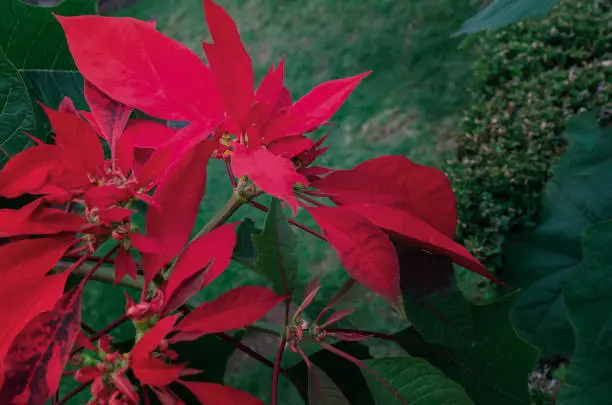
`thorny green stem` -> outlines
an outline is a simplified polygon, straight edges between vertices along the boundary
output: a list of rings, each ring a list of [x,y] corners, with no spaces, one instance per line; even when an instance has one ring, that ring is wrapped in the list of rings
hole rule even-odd
[[[287,341],[287,329],[289,325],[290,298],[287,298],[284,302],[285,307],[285,311],[284,324],[285,332],[281,338],[275,359],[273,371],[271,393],[271,405],[277,405],[278,382],[282,359]]]
[[[327,241],[326,237],[320,233],[306,226],[301,223],[296,221],[291,218],[287,218],[287,221],[291,224],[324,241]],[[267,213],[269,210],[269,208],[261,204],[254,201],[249,201],[248,203],[255,208]]]

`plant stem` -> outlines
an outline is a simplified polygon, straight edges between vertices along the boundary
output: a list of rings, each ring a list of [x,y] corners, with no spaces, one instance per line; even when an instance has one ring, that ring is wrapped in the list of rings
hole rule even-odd
[[[240,190],[238,185],[226,203],[205,226],[198,232],[194,238],[194,240],[205,234],[206,234],[223,224],[229,219],[238,208],[247,202],[240,194]]]
[[[105,265],[100,265],[96,272],[89,279],[112,284],[114,281],[114,267],[107,264]],[[138,275],[136,282],[129,278],[125,278],[117,283],[120,285],[131,288],[141,290],[144,283],[144,276]],[[79,268],[73,271],[72,274],[79,277],[84,277],[92,270],[95,265],[91,263],[82,263]],[[59,261],[51,272],[55,274],[61,273],[72,266],[74,263],[62,261]]]
[[[216,336],[223,340],[228,342],[234,345],[239,350],[247,354],[258,361],[267,366],[274,369],[274,363],[272,362],[256,351],[252,349],[238,340],[231,336],[226,333],[217,333]],[[281,374],[286,375],[286,370],[281,368],[280,371]]]
[[[287,332],[285,332],[282,337],[279,345],[275,359],[273,371],[272,383],[271,402],[272,405],[277,405],[278,382],[282,359],[287,341]],[[285,331],[288,327],[289,321],[290,301],[290,297],[284,301],[285,309],[285,316],[284,321]]]
[[[325,236],[316,231],[296,221],[291,218],[287,218],[287,221],[291,224],[324,241],[328,241]],[[269,208],[261,204],[254,201],[249,201],[249,204],[255,208],[267,213],[269,210]]]

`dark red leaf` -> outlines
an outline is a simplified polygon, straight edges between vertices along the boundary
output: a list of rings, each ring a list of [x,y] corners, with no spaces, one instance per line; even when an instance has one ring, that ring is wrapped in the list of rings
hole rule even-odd
[[[213,75],[227,109],[231,116],[240,124],[244,124],[252,102],[254,93],[254,75],[251,60],[241,40],[235,23],[226,11],[211,0],[205,0],[204,5],[206,21],[213,40],[215,44],[204,44],[204,49]]]
[[[198,382],[187,382],[185,381],[181,383],[186,386],[202,404],[209,405],[264,405],[264,403],[250,394],[246,392],[230,387],[214,383]]]
[[[57,17],[65,32],[70,50],[78,68],[85,78],[110,97],[120,102],[143,111],[152,116],[170,120],[196,120],[218,118],[223,115],[222,104],[211,73],[196,54],[183,45],[159,33],[150,23],[129,18],[116,18],[96,16]],[[177,74],[177,66],[180,66],[180,74]]]
[[[169,278],[164,292],[168,301],[165,311],[171,311],[181,305],[192,295],[211,282],[217,277],[229,266],[236,241],[236,234],[235,230],[239,222],[222,225],[210,232],[199,237],[190,243],[178,258]],[[190,278],[206,267],[206,271],[200,277]],[[182,301],[177,306],[175,302],[171,306],[169,301]],[[191,280],[186,285],[185,280]]]
[[[442,171],[414,163],[402,156],[383,156],[362,163],[349,170],[337,170],[312,185],[330,196],[332,200],[338,204],[355,204],[370,203],[388,206],[404,210],[428,223],[450,238],[454,238],[457,219],[456,214],[456,200],[449,181]]]
[[[477,259],[472,256],[466,248],[440,232],[435,228],[424,221],[406,211],[390,207],[371,204],[359,204],[357,205],[347,205],[346,208],[358,213],[366,218],[374,224],[388,230],[393,231],[408,241],[433,253],[440,254],[448,257],[455,263],[469,270],[492,280],[498,281]]]
[[[252,149],[240,144],[235,144],[232,156],[232,168],[235,176],[240,177],[244,175],[248,176],[250,180],[268,194],[282,199],[287,202],[292,209],[294,216],[297,212],[298,204],[296,199],[293,194],[294,185],[300,183],[304,185],[308,185],[307,179],[303,176],[297,173],[293,164],[290,160],[275,155],[271,152],[265,149]]]
[[[41,312],[52,310],[62,294],[68,274],[62,274],[53,276],[39,277],[27,277],[17,281],[17,275],[13,275],[13,279],[8,283],[3,282],[0,288],[0,307],[12,309],[0,311],[0,345],[0,387],[2,387],[3,361],[16,336],[26,325],[33,318]]]
[[[308,210],[322,230],[333,248],[337,253],[348,273],[356,280],[371,290],[394,303],[398,303],[398,299],[401,294],[399,283],[399,265],[395,250],[392,243],[385,233],[361,215],[342,207],[321,207],[315,208],[309,207]]]
[[[267,146],[268,150],[275,154],[286,158],[291,159],[304,152],[310,149],[314,145],[314,141],[312,139],[301,136],[292,136],[290,137],[286,137],[273,142]]]
[[[284,299],[269,289],[257,286],[243,286],[231,290],[212,301],[205,302],[184,317],[175,328],[177,331],[184,332],[188,339],[193,339],[206,334],[223,332],[241,328],[247,326],[260,319]],[[176,340],[182,340],[178,336]]]
[[[160,255],[143,255],[143,261],[145,277],[148,281],[169,261],[175,257],[187,242],[195,222],[201,201],[205,193],[207,177],[207,163],[210,155],[215,147],[215,143],[209,139],[201,142],[186,155],[180,162],[170,169],[158,186],[153,198],[159,205],[159,209],[148,209],[146,217],[146,226],[147,234],[164,246],[164,253]]]
[[[82,289],[77,287],[64,295],[57,303],[52,310],[41,313],[31,320],[17,335],[4,360],[4,383],[0,392],[0,403],[9,405],[26,404],[38,404],[43,405],[58,389],[61,375],[69,359],[70,353],[80,330],[81,314],[81,297]]]
[[[180,315],[174,315],[161,320],[152,328],[145,333],[142,337],[134,346],[130,353],[130,365],[136,377],[141,383],[153,386],[163,387],[179,379],[180,372],[184,367],[184,365],[174,365],[166,364],[160,359],[151,356],[154,350],[158,347],[160,343],[173,328],[176,321]]]

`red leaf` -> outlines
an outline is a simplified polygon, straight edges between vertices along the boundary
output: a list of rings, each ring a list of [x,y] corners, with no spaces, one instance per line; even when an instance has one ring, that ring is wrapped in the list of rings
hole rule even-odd
[[[82,330],[80,330],[75,340],[75,344],[81,346],[90,350],[96,352],[96,349],[92,342]],[[96,368],[98,372],[99,375],[99,370]]]
[[[184,158],[197,146],[203,142],[214,142],[208,137],[219,123],[219,121],[206,121],[193,123],[177,132],[166,144],[159,148],[154,152],[143,166],[136,171],[136,177],[141,187],[151,187],[157,183],[167,172],[167,171]]]
[[[204,0],[204,6],[206,19],[214,44],[204,44],[204,48],[210,67],[227,109],[232,117],[243,126],[253,100],[254,86],[254,78],[251,60],[241,40],[235,23],[226,11],[211,0]]]
[[[58,389],[62,372],[69,359],[70,353],[80,330],[81,314],[81,288],[75,288],[66,294],[60,299],[52,310],[41,313],[31,320],[26,326],[16,337],[4,360],[4,383],[0,392],[0,404],[44,404]]]
[[[155,201],[159,204],[159,209],[148,209],[146,217],[146,229],[149,236],[155,238],[164,248],[164,253],[160,255],[143,255],[143,262],[145,277],[148,280],[156,274],[160,268],[177,255],[187,242],[195,222],[201,201],[205,193],[207,177],[207,162],[215,146],[213,140],[204,140],[194,148],[178,163],[170,169],[158,186],[154,196]]]
[[[96,16],[57,17],[65,32],[70,50],[78,68],[85,78],[110,97],[129,106],[139,109],[154,117],[171,120],[196,120],[222,117],[223,112],[221,101],[210,71],[202,62],[199,57],[185,46],[159,33],[150,23],[128,18],[116,18]],[[177,66],[180,66],[180,74],[177,74]]]
[[[29,277],[18,282],[15,277],[10,283],[4,281],[0,287],[0,308],[12,309],[0,311],[0,345],[0,388],[2,387],[3,375],[3,360],[16,336],[26,325],[33,318],[40,313],[52,310],[62,294],[68,274],[42,277]]]
[[[312,139],[301,136],[293,136],[289,137],[286,137],[273,142],[267,146],[268,150],[269,150],[276,155],[291,159],[300,154],[310,149],[314,145],[314,141]]]
[[[123,136],[130,138],[132,145],[139,148],[147,148],[156,150],[171,140],[175,135],[177,131],[174,129],[157,122],[148,120],[130,120],[127,125]]]
[[[123,187],[117,187],[113,185],[104,185],[99,187],[95,187],[90,189],[84,193],[84,199],[88,207],[92,208],[95,207],[102,209],[106,208],[117,203],[129,200],[134,194],[131,189]]]
[[[214,383],[198,382],[191,382],[183,381],[182,384],[186,386],[202,404],[209,405],[264,405],[264,403],[250,394],[246,392],[230,387]]]
[[[84,220],[80,216],[60,210],[41,206],[41,199],[30,203],[18,210],[6,209],[0,209],[0,236],[6,237],[32,234],[45,235],[63,232],[75,232],[84,224]]]
[[[293,164],[290,160],[275,155],[271,152],[265,149],[251,149],[239,144],[235,144],[231,162],[234,175],[238,177],[245,175],[254,183],[264,191],[269,194],[284,200],[289,204],[295,216],[297,212],[298,204],[293,194],[293,185],[300,183],[304,185],[308,185],[307,179],[303,176],[297,173]]]
[[[205,334],[222,332],[241,328],[247,326],[260,319],[284,299],[269,289],[257,286],[243,286],[231,290],[212,301],[205,302],[184,317],[175,329],[181,332],[185,332],[189,335],[188,339],[192,339]]]
[[[275,106],[282,93],[284,86],[284,58],[278,65],[276,69],[272,66],[260,84],[254,96],[254,101],[260,103],[273,103]]]
[[[288,114],[295,115],[307,116],[311,118],[310,124],[311,128],[315,128],[326,122],[335,114],[362,79],[369,75],[370,71],[355,76],[328,81],[318,85],[300,99],[294,103]]]
[[[102,136],[105,138],[110,147],[113,167],[117,162],[117,143],[124,130],[126,124],[132,111],[127,105],[117,102],[109,97],[88,81],[86,79],[85,84],[85,97]],[[130,170],[127,166],[124,170]]]
[[[22,280],[33,277],[35,278],[44,276],[61,258],[73,242],[67,239],[43,238],[36,239],[28,239],[17,241],[0,246],[0,279],[3,285],[10,286],[18,284]]]
[[[173,328],[176,321],[180,315],[174,315],[160,320],[154,327],[147,331],[135,345],[130,353],[130,364],[135,376],[141,383],[149,385],[162,387],[171,383],[179,379],[180,371],[185,367],[182,365],[169,365],[157,358],[150,356],[160,343]]]
[[[265,145],[280,139],[291,136],[300,135],[313,129],[312,120],[310,117],[302,115],[290,114],[282,114],[273,119],[265,128],[262,135]]]
[[[131,244],[134,248],[142,253],[158,254],[162,254],[164,252],[164,248],[155,238],[148,236],[143,235],[137,232],[131,232],[129,236]]]
[[[440,232],[435,228],[424,221],[406,211],[400,209],[372,204],[361,204],[357,205],[348,205],[345,207],[362,215],[374,224],[398,234],[403,238],[412,243],[431,252],[444,255],[450,258],[454,263],[471,271],[495,281],[497,280],[477,259],[472,256],[466,248]]]
[[[0,196],[8,198],[14,198],[24,194],[57,194],[58,188],[67,190],[80,187],[89,183],[86,173],[73,159],[69,151],[63,149],[53,145],[40,145],[25,150],[12,157],[0,171]]]
[[[50,122],[55,135],[55,144],[69,151],[72,159],[79,162],[83,168],[93,175],[97,175],[102,172],[104,165],[104,152],[99,138],[92,127],[88,122],[77,115],[55,111],[41,104]]]
[[[116,285],[128,274],[135,282],[137,278],[137,265],[130,251],[122,248],[120,248],[117,252],[116,256],[114,260],[115,269],[115,273],[114,284]]]
[[[332,200],[339,205],[369,203],[389,206],[407,211],[428,223],[450,238],[454,238],[457,220],[455,197],[449,181],[442,171],[414,163],[402,156],[383,156],[362,163],[349,170],[338,170],[315,182],[313,186],[330,195]]]
[[[192,295],[211,282],[217,277],[229,266],[234,248],[236,243],[236,234],[235,230],[239,222],[226,224],[208,233],[203,235],[191,242],[178,258],[169,278],[164,292],[168,301],[172,300],[174,295],[178,293],[184,295],[184,291],[179,291],[179,287],[188,288],[182,283],[186,280],[202,269],[209,267],[202,276],[199,286],[192,293]],[[172,305],[168,302],[165,311],[170,311],[174,309],[178,306]],[[190,297],[186,297],[184,301],[179,304],[180,306]],[[188,291],[193,291],[189,287]]]
[[[399,265],[395,250],[387,235],[365,218],[358,214],[342,207],[321,207],[315,208],[309,207],[308,210],[322,230],[333,248],[337,253],[350,276],[376,293],[396,303],[401,293],[399,283]]]

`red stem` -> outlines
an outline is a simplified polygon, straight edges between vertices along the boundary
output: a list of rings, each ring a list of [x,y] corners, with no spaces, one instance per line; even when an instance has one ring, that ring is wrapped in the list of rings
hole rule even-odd
[[[67,269],[64,272],[71,273],[75,270],[81,265],[91,256],[91,252],[88,251],[87,253],[79,257],[79,259],[75,262]]]
[[[300,193],[297,193],[297,196],[303,200],[317,207],[323,207],[324,205],[317,201]]]
[[[81,328],[87,332],[87,333],[91,334],[95,334],[96,332],[95,330],[87,325],[83,322],[81,322]]]
[[[269,360],[259,353],[252,349],[233,337],[225,333],[217,333],[216,336],[223,340],[231,343],[236,346],[237,349],[247,354],[270,368],[274,369],[274,363]],[[286,375],[287,373],[285,369],[281,368],[280,370],[280,374]]]
[[[97,262],[103,259],[101,257],[90,255],[87,259],[87,261],[93,261]],[[82,257],[82,255],[78,254],[68,254],[64,257],[71,259],[78,259]],[[109,264],[115,263],[113,259],[108,258],[104,260],[104,263],[111,263]]]
[[[274,364],[272,380],[271,405],[277,405],[278,382],[282,359],[284,353],[285,347],[287,340],[287,332],[285,332],[282,337],[277,351]],[[285,331],[287,331],[289,321],[290,301],[290,297],[284,301],[285,309],[285,320],[284,318]]]
[[[114,247],[107,253],[102,257],[100,259],[92,268],[83,279],[81,283],[83,283],[80,285],[85,285],[85,284],[89,279],[105,262],[113,254],[119,249],[119,245],[118,244]]]
[[[288,222],[293,225],[320,239],[324,241],[328,241],[327,240],[324,235],[290,218],[287,218]],[[267,213],[269,210],[269,208],[261,204],[254,201],[249,201],[249,204],[255,208]]]
[[[94,343],[101,337],[106,334],[110,332],[114,329],[119,326],[128,319],[127,315],[123,314],[123,315],[104,328],[89,337],[90,341]],[[83,350],[83,346],[73,350],[71,354],[71,357]]]
[[[59,401],[58,400],[57,405],[62,405],[66,403],[75,396],[92,384],[93,380],[88,382],[84,383],[72,391]]]
[[[232,172],[232,170],[229,161],[225,161],[226,168],[228,176],[231,182],[233,188],[235,188],[237,186],[237,182]]]

